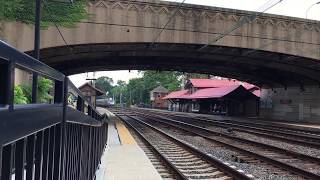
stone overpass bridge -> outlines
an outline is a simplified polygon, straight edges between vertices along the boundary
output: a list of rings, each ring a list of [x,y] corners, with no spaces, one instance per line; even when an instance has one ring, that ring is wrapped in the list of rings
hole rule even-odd
[[[164,25],[177,9],[179,4],[170,2],[141,0],[100,0],[98,1],[90,1],[87,7],[91,17],[77,24],[75,28],[67,29],[61,28],[62,33],[66,40],[67,46],[58,33],[56,28],[52,27],[41,32],[41,60],[53,67],[67,74],[72,74],[90,71],[131,69],[178,70],[188,72],[195,72],[206,73],[239,79],[260,85],[266,85],[274,87],[300,86],[307,84],[320,84],[320,24],[315,21],[307,21],[303,19],[264,14],[221,39],[212,43],[208,47],[202,48],[206,44],[216,39],[238,22],[253,14],[252,12],[186,4],[181,7],[157,40],[156,38]],[[0,27],[0,37],[12,45],[25,52],[31,53],[33,46],[33,26],[14,22],[1,22]]]

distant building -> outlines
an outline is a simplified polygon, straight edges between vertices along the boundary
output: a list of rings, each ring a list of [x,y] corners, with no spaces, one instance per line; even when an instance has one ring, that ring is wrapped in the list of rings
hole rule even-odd
[[[105,94],[105,92],[95,87],[93,87],[90,83],[87,83],[83,84],[83,85],[79,87],[79,89],[88,101],[91,102],[94,107],[96,107],[96,98],[97,96],[101,96]]]
[[[160,85],[160,86],[157,87],[151,91],[150,92],[150,99],[152,107],[152,108],[161,109],[167,109],[168,104],[166,100],[164,99],[163,98],[168,95],[168,89],[167,89]]]
[[[195,112],[217,114],[255,116],[259,115],[259,88],[251,84],[246,83],[235,80],[231,80],[225,79],[221,80],[217,79],[191,79],[187,81],[185,86],[185,90],[178,91],[172,92],[167,96],[162,99],[168,100],[168,110],[187,112]]]
[[[169,94],[163,98],[163,100],[167,100],[168,104],[168,110],[173,111],[186,112],[186,110],[188,103],[188,101],[190,100],[182,98],[188,96],[190,94],[188,90],[182,90],[178,91],[174,91]]]

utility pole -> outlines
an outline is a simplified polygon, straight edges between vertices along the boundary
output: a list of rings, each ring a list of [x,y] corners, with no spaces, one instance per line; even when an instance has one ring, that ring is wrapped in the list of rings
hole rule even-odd
[[[41,14],[41,0],[36,0],[35,18],[35,30],[34,35],[35,33],[34,44],[34,58],[40,61],[40,32]],[[38,86],[38,77],[37,73],[33,73],[32,93],[32,103],[36,103],[37,102]]]
[[[34,58],[40,61],[40,38],[41,18],[41,0],[36,0],[35,15],[35,27],[34,35],[35,33],[34,42]],[[38,86],[38,75],[35,73],[33,73],[32,88],[32,103],[36,103],[37,102]],[[58,2],[64,2],[73,3],[73,0],[55,0]]]

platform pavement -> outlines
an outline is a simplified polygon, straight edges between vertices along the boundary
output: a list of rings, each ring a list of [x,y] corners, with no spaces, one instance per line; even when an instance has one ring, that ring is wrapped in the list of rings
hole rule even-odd
[[[100,108],[99,111],[108,115],[108,140],[106,149],[102,157],[101,162],[99,169],[96,174],[96,180],[160,180],[162,179],[146,155],[143,151],[137,144],[134,139],[124,125],[118,118],[108,111],[104,109]]]

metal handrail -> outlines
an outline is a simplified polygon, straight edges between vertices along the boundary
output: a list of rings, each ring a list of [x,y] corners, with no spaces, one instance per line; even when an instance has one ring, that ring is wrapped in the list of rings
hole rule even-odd
[[[42,62],[38,61],[34,58],[17,50],[13,47],[3,41],[0,40],[0,58],[9,62],[13,62],[14,64],[19,66],[22,67],[27,70],[47,77],[51,79],[57,81],[61,81],[59,82],[64,83],[65,79],[69,80],[68,81],[68,87],[73,89],[77,94],[76,95],[86,102],[91,109],[93,111],[97,114],[101,116],[101,115],[94,107],[91,102],[87,101],[81,93],[80,91],[68,78],[65,78],[65,75],[58,71],[48,66]],[[28,106],[30,105],[26,105],[24,106]]]
[[[82,180],[93,179],[102,155],[107,139],[107,123],[102,121],[105,116],[100,114],[91,103],[82,95],[80,91],[65,75],[28,55],[18,51],[13,47],[0,40],[0,180],[9,180],[14,173],[16,179],[52,179],[63,180],[67,179],[78,180]],[[14,104],[15,68],[17,67],[21,68],[37,76],[40,75],[48,78],[54,82],[54,104],[34,104],[18,105]],[[77,99],[76,109],[68,108],[68,94],[71,89]],[[37,95],[33,90],[33,99],[36,99]],[[88,110],[88,113],[83,112],[86,106]]]

